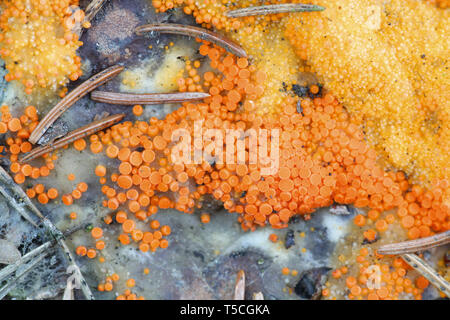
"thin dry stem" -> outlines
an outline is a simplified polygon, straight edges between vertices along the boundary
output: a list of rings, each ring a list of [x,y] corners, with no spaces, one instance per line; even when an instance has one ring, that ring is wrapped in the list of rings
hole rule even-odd
[[[105,118],[100,120],[95,121],[87,125],[77,129],[71,132],[64,137],[57,140],[45,146],[41,146],[36,148],[29,152],[19,159],[19,162],[24,163],[63,147],[77,140],[85,137],[92,134],[109,127],[123,119],[125,115],[123,114],[117,114]]]
[[[323,11],[325,8],[317,5],[307,4],[273,4],[275,5],[270,5],[256,6],[245,8],[233,10],[226,12],[225,15],[232,18],[252,16],[259,15],[264,15],[284,13],[305,12]]]
[[[13,273],[22,265],[26,263],[33,258],[38,255],[46,251],[53,246],[55,242],[53,241],[48,241],[42,245],[32,250],[19,259],[19,260],[12,264],[7,265],[7,266],[0,270],[0,283],[4,281],[6,279]]]
[[[86,298],[90,300],[94,299],[94,297],[74,260],[73,256],[67,246],[63,238],[65,237],[59,229],[39,211],[26,194],[12,179],[0,165],[0,182],[3,182],[0,186],[0,191],[14,208],[31,223],[36,226],[29,213],[31,213],[37,216],[50,234],[57,242],[62,249],[70,265],[75,270],[81,284],[81,288]],[[4,188],[5,185],[8,189]]]
[[[222,47],[231,53],[237,56],[242,57],[247,57],[245,50],[236,43],[220,34],[209,30],[197,27],[185,25],[167,23],[169,24],[153,24],[143,25],[136,28],[136,34],[141,35],[147,32],[154,32],[174,34],[181,35],[198,38],[202,40],[208,41]]]
[[[448,297],[450,297],[450,284],[430,266],[423,260],[415,254],[405,254],[401,256],[405,261],[427,279],[437,288],[441,291]]]

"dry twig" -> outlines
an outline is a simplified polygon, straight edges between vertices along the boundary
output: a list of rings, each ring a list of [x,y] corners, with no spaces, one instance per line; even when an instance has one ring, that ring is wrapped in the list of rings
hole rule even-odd
[[[18,281],[35,267],[39,262],[43,260],[48,253],[49,252],[44,252],[31,262],[29,264],[25,265],[24,269],[19,272],[13,280],[7,283],[2,287],[0,289],[0,300],[4,298],[16,285]]]
[[[174,34],[181,35],[198,38],[202,40],[208,41],[222,47],[231,53],[237,56],[242,57],[247,57],[246,51],[233,41],[215,32],[205,29],[197,27],[185,25],[167,23],[169,24],[153,24],[143,25],[136,28],[136,34],[141,35],[147,32],[154,32]]]
[[[0,165],[0,192],[14,209],[16,209],[23,218],[36,227],[38,227],[37,223],[33,219],[29,211],[32,210],[34,214],[39,216],[40,214],[39,210],[34,210],[34,206],[29,199],[23,190],[17,185],[6,171]],[[44,218],[42,215],[38,218]]]

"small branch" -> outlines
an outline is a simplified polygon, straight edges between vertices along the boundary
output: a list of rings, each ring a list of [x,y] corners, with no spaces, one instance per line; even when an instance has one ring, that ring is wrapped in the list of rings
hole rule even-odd
[[[245,300],[245,273],[243,270],[239,270],[236,281],[234,297],[234,300]]]
[[[100,120],[95,121],[87,125],[77,129],[71,132],[64,137],[57,140],[45,146],[38,147],[27,153],[22,157],[18,161],[22,163],[30,161],[45,154],[63,147],[77,140],[85,137],[92,134],[109,127],[123,119],[125,115],[123,114],[116,114],[118,115],[113,115]]]
[[[450,230],[428,237],[414,240],[391,244],[381,246],[377,251],[379,254],[388,255],[395,255],[408,253],[412,253],[428,249],[450,243]]]
[[[77,101],[87,94],[116,76],[125,68],[121,66],[117,65],[108,68],[93,76],[87,80],[67,95],[49,111],[49,112],[38,124],[29,137],[29,142],[36,144],[43,135],[54,122]]]
[[[29,213],[30,210],[40,218],[44,218],[43,216],[39,216],[40,214],[39,210],[32,204],[28,197],[22,189],[17,185],[6,171],[0,165],[0,192],[14,209],[16,209],[23,218],[36,227],[38,226]]]
[[[305,12],[323,11],[325,8],[317,5],[305,4],[276,4],[274,5],[269,5],[257,6],[239,9],[229,11],[225,13],[226,16],[232,18],[252,16],[259,15],[264,15],[284,13]]]
[[[450,297],[450,284],[441,276],[430,266],[423,260],[414,254],[405,254],[400,256],[411,266],[427,279],[437,288],[441,291],[448,297]]]
[[[171,103],[177,103],[193,101],[204,99],[210,97],[210,94],[201,92],[187,92],[159,94],[160,93],[140,94],[133,94],[97,91],[91,92],[91,99],[95,101],[112,104],[127,105],[133,105],[140,104],[149,105]]]
[[[182,35],[201,39],[202,40],[208,41],[222,47],[226,50],[235,55],[241,57],[247,57],[245,50],[236,43],[229,39],[215,32],[198,27],[176,24],[167,23],[169,24],[152,24],[144,25],[137,27],[135,31],[137,35],[141,35],[147,32],[155,32],[173,34]]]
[[[264,300],[264,297],[262,292],[255,292],[257,293],[253,293],[253,300]]]
[[[80,278],[81,288],[86,298],[90,300],[95,299],[79,269],[71,253],[63,239],[64,235],[56,227],[52,222],[45,217],[43,215],[31,201],[25,193],[12,179],[0,165],[0,181],[7,186],[9,186],[13,195],[8,194],[4,187],[0,185],[0,192],[4,192],[12,206],[17,209],[22,216],[28,217],[27,221],[31,221],[29,222],[36,226],[29,213],[32,213],[38,217],[43,225],[60,246],[62,249],[70,265],[76,272],[78,277]]]

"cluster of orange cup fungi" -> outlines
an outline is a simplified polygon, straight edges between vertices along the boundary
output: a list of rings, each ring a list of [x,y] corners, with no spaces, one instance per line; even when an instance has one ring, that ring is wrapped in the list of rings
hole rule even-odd
[[[331,276],[335,279],[343,279],[344,285],[349,291],[348,298],[358,300],[362,299],[373,300],[398,300],[401,293],[410,294],[417,300],[421,300],[423,291],[429,286],[429,281],[421,275],[412,280],[407,276],[408,272],[413,269],[399,257],[394,258],[391,264],[383,263],[378,259],[374,264],[371,258],[371,248],[362,247],[356,258],[358,273],[356,277],[349,274],[349,269],[345,266],[332,271]],[[330,288],[324,288],[321,294],[326,297],[330,297]]]
[[[120,295],[116,297],[116,300],[144,300],[146,299],[142,296],[138,296],[129,289],[126,289],[123,294]]]
[[[74,32],[74,28],[77,23],[90,27],[84,21],[84,12],[78,8],[78,0],[14,0],[10,1],[1,1],[2,13],[0,17],[0,56],[4,60],[8,73],[5,78],[8,82],[15,80],[23,85],[27,94],[31,94],[36,87],[47,88],[54,90],[65,86],[69,80],[77,80],[81,75],[81,60],[76,54],[76,50],[83,44],[78,39],[78,35]]]

